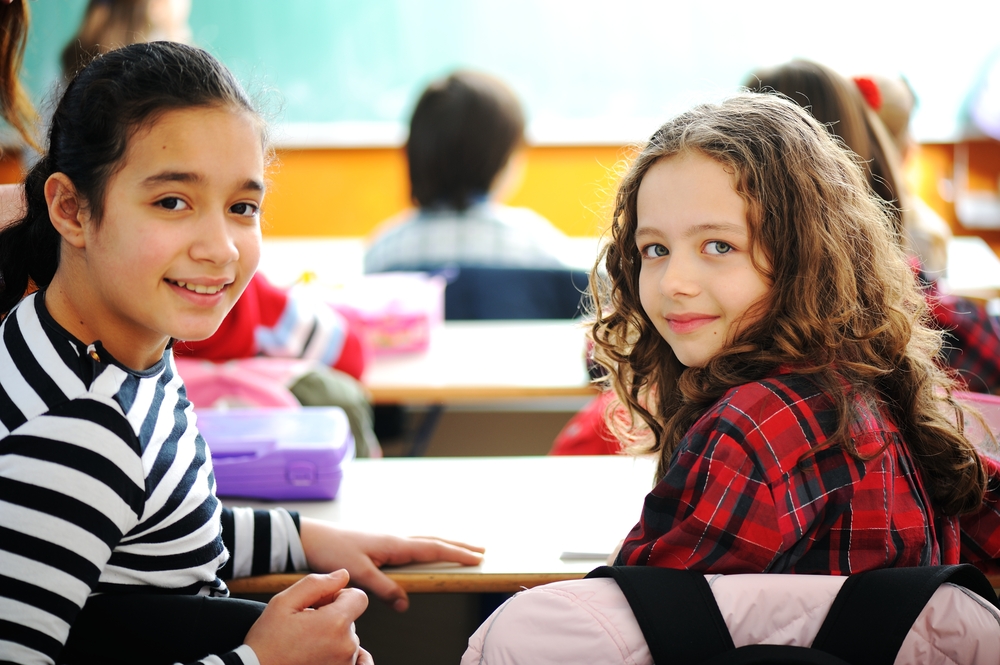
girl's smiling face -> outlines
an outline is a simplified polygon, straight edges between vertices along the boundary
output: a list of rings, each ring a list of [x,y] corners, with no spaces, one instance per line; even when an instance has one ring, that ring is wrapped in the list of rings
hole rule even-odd
[[[53,317],[84,342],[99,340],[121,362],[139,370],[157,362],[169,338],[200,340],[212,335],[242,293],[258,264],[260,252],[260,208],[264,193],[264,160],[259,121],[248,113],[226,107],[201,107],[167,111],[131,136],[122,167],[107,180],[103,217],[96,225],[84,207],[79,210],[81,226],[78,240],[71,240],[46,299]]]
[[[642,260],[639,278],[640,301],[645,312],[684,366],[701,367],[722,350],[748,321],[744,315],[770,291],[770,284],[751,262],[745,202],[734,189],[732,175],[719,163],[696,151],[664,158],[652,165],[641,181],[637,196],[637,225],[635,241]]]

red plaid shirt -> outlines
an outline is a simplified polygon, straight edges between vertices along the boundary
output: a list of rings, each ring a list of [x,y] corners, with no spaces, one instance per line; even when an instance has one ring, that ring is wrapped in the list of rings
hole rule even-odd
[[[992,480],[987,498],[980,512],[960,518],[936,517],[907,448],[895,426],[859,396],[851,432],[860,454],[872,455],[885,445],[885,450],[866,462],[855,459],[837,445],[803,459],[804,454],[824,443],[837,426],[832,399],[807,376],[781,372],[771,378],[732,389],[700,418],[680,442],[663,479],[646,498],[640,521],[623,544],[617,563],[697,570],[709,573],[784,572],[843,575],[884,567],[948,564],[963,561],[984,561],[1000,558],[1000,465],[987,460]]]
[[[942,359],[945,364],[953,369],[968,391],[1000,394],[1000,338],[998,331],[1000,324],[995,317],[988,314],[984,305],[972,300],[951,295],[942,295],[938,292],[936,283],[932,283],[926,290],[932,315],[937,325],[948,333]]]

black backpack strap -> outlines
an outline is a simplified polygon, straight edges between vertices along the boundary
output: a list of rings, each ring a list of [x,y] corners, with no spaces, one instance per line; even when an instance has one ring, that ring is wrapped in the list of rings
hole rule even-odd
[[[985,575],[969,563],[960,565],[905,568],[890,568],[863,572],[848,577],[833,603],[811,647],[834,655],[854,665],[879,665],[893,662],[908,632],[928,601],[941,584],[948,582],[962,586],[976,593],[996,605],[997,597]]]
[[[629,604],[646,640],[654,663],[677,665],[696,665],[735,648],[734,644],[710,587],[703,574],[690,571],[641,566],[602,566],[590,572],[586,578],[610,577],[615,579]]]

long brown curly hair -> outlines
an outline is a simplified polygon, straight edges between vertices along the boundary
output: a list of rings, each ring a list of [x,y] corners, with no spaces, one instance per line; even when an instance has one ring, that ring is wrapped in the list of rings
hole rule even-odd
[[[716,104],[703,104],[670,120],[655,133],[626,172],[617,192],[609,242],[605,244],[591,277],[596,319],[592,327],[596,360],[609,370],[608,381],[632,418],[624,428],[620,418],[608,418],[611,428],[644,452],[659,453],[659,480],[680,440],[701,415],[729,389],[765,377],[784,365],[811,376],[830,393],[838,413],[838,428],[825,446],[841,445],[854,457],[861,457],[849,435],[855,394],[880,402],[909,447],[937,509],[952,516],[980,506],[987,481],[982,462],[962,431],[961,411],[951,396],[953,381],[934,363],[942,343],[941,333],[928,326],[926,302],[900,245],[891,210],[870,188],[856,156],[798,105],[781,96],[743,93]],[[772,286],[759,319],[743,327],[729,345],[703,367],[683,367],[644,311],[639,298],[640,255],[635,242],[638,190],[644,176],[657,160],[692,151],[714,159],[734,174],[734,189],[746,202],[751,254],[767,258],[757,267]]]

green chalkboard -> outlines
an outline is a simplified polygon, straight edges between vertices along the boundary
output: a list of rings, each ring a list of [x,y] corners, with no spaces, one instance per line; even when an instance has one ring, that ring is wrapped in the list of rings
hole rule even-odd
[[[694,102],[732,92],[750,69],[799,56],[820,60],[848,74],[870,71],[906,73],[922,99],[914,133],[924,140],[944,140],[957,133],[961,105],[982,63],[1000,41],[993,21],[971,21],[981,4],[972,0],[950,1],[947,13],[937,6],[909,6],[904,16],[896,3],[844,0],[835,9],[788,0],[745,2],[682,3],[664,0],[194,0],[190,21],[195,42],[221,58],[252,90],[263,94],[279,123],[404,123],[418,91],[431,79],[456,67],[482,68],[503,77],[522,96],[535,136],[570,133],[585,141],[588,133],[640,138],[662,120]],[[85,0],[46,0],[32,3],[33,25],[26,57],[26,77],[36,99],[43,100],[58,77],[58,53],[74,31],[85,6]]]

